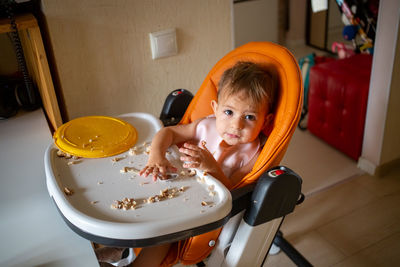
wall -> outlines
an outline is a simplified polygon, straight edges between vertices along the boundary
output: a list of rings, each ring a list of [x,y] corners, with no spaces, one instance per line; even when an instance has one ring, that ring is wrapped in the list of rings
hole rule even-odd
[[[400,89],[400,41],[400,29],[398,25],[397,40],[397,45],[395,49],[395,54],[394,58],[393,65],[389,98],[384,135],[382,150],[381,163],[388,163],[397,159],[400,159],[400,116],[397,114],[400,114]]]
[[[278,33],[279,29],[278,24],[278,0],[259,0],[257,1],[240,2],[233,5],[234,9],[234,46],[237,47],[242,45],[251,41],[269,41],[277,43],[278,41]]]
[[[341,33],[343,29],[344,25],[342,20],[342,16],[337,3],[335,0],[329,0],[329,8],[328,21],[329,31],[336,30],[337,30]]]
[[[307,0],[290,0],[289,17],[289,30],[286,35],[286,42],[289,46],[300,45],[305,44],[306,26],[306,12]]]
[[[353,45],[352,41],[347,41],[343,36],[342,31],[343,33],[344,24],[343,24],[341,12],[339,10],[338,5],[335,0],[330,0],[329,3],[328,25],[327,44],[327,49],[331,51],[332,43],[334,42],[338,42],[347,44],[352,47]]]
[[[363,170],[371,174],[375,174],[378,168],[391,161],[400,159],[400,146],[398,136],[399,119],[398,114],[399,109],[398,105],[399,99],[398,88],[399,82],[398,78],[399,74],[399,50],[398,37],[400,33],[399,25],[400,19],[400,2],[397,0],[381,0],[380,2],[373,62],[371,76],[365,128],[362,154],[358,162],[359,167]]]
[[[69,119],[81,116],[94,114],[113,115],[130,112],[148,112],[158,117],[164,100],[170,91],[177,88],[186,88],[195,93],[208,72],[215,63],[232,48],[231,17],[231,0],[145,0],[119,1],[99,0],[42,0],[42,9],[48,28],[50,41],[55,61],[58,76]],[[169,28],[177,28],[178,56],[152,60],[149,37],[149,33]]]

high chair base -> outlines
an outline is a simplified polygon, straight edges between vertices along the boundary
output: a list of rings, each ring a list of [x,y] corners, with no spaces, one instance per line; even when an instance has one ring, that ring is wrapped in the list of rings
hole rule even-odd
[[[284,239],[283,235],[281,231],[278,231],[276,235],[273,243],[281,249],[297,266],[304,267],[310,267],[312,266],[310,262],[301,254],[285,239]]]

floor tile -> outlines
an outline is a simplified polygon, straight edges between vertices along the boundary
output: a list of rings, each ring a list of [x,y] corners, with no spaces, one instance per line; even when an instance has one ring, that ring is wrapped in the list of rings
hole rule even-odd
[[[324,226],[320,227],[317,231],[327,240],[344,253],[349,256],[387,237],[400,231],[400,210],[398,207],[398,203],[400,203],[400,194],[393,194],[381,198],[363,207]],[[348,203],[344,202],[342,203],[345,205]]]
[[[383,266],[381,267],[392,266],[399,266],[400,262],[400,233],[398,232],[394,234],[373,245],[357,253],[341,262],[332,266],[337,267],[353,267],[357,266],[364,267],[376,267]]]
[[[345,255],[334,247],[328,242],[318,233],[315,230],[310,232],[288,242],[297,250],[314,266],[330,266],[341,261],[345,258]],[[280,266],[296,266],[288,257],[283,251],[276,255],[272,255],[268,256],[266,263],[263,267]]]
[[[345,255],[333,246],[327,241],[316,231],[311,231],[306,234],[299,237],[289,242],[314,266],[330,266],[344,259]]]
[[[400,180],[399,169],[394,169],[386,175],[382,177],[378,177],[367,175],[360,176],[357,180],[360,185],[364,187],[372,193],[378,196],[383,196],[391,194],[400,191]]]
[[[359,175],[363,172],[357,168],[357,163],[352,159],[346,156],[342,153],[311,134],[307,131],[302,131],[298,129],[295,132],[291,142],[281,164],[288,167],[300,175],[303,179],[302,192],[307,195],[315,193],[326,188],[353,176]]]
[[[263,266],[264,267],[296,267],[296,263],[295,265],[288,256],[281,251],[281,252],[275,255],[268,255],[268,256]]]
[[[282,226],[282,230],[284,234],[291,238],[295,237],[318,228],[335,220],[370,203],[378,198],[363,187],[360,186],[356,179],[353,179],[337,185],[323,192],[311,196],[305,199],[305,201],[296,208],[293,213],[288,215],[285,219]]]

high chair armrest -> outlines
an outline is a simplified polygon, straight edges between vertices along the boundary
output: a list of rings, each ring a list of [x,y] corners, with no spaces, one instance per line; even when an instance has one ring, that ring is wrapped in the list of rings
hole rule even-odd
[[[301,192],[301,188],[302,180],[299,175],[298,175],[289,168],[282,166],[278,166],[269,170],[259,178],[251,198],[250,206],[246,211],[244,215],[244,219],[247,224],[254,226],[264,223],[276,218],[282,217],[292,212],[297,204],[304,196]]]
[[[248,185],[231,191],[233,202],[231,216],[232,217],[241,211],[245,209],[244,219],[247,224],[255,226],[286,215],[292,212],[294,208],[303,197],[301,190],[302,179],[294,172],[287,167],[277,166],[267,171],[259,178],[257,183]]]

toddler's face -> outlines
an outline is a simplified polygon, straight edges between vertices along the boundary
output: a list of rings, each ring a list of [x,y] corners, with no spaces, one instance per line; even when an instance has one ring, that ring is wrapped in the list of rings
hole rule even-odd
[[[233,145],[252,142],[257,137],[264,126],[266,119],[267,110],[266,105],[256,105],[246,94],[242,92],[228,97],[226,94],[222,94],[219,98],[219,103],[213,101],[212,105],[216,118],[216,126],[218,133],[228,145]]]

